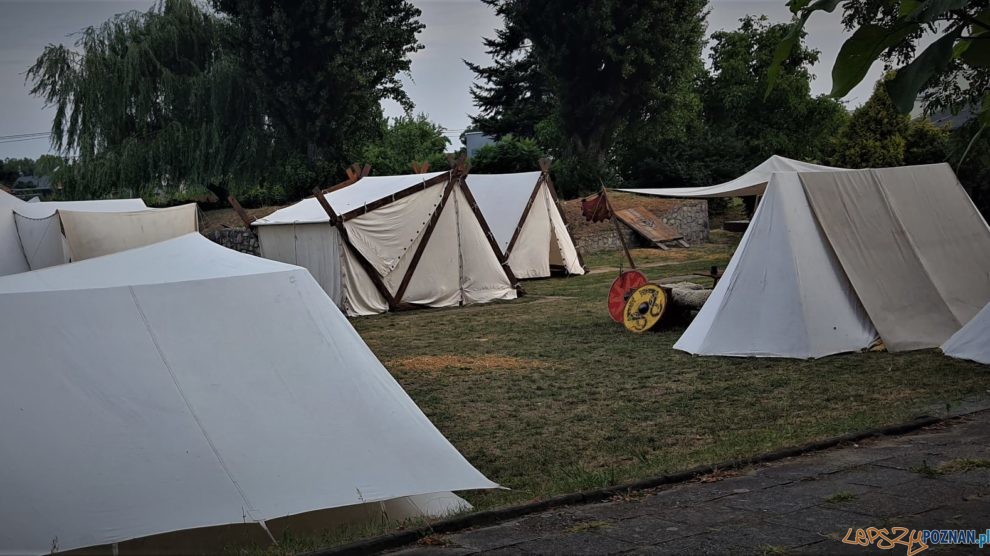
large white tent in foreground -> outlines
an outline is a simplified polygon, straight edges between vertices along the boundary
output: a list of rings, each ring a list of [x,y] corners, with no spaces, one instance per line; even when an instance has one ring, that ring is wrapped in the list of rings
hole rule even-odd
[[[522,279],[549,277],[552,270],[572,275],[581,275],[586,273],[557,201],[557,197],[546,171],[521,173],[481,175],[471,173],[464,179],[476,201],[515,277]]]
[[[741,197],[763,195],[771,176],[778,172],[824,172],[841,170],[837,168],[804,162],[776,155],[774,155],[743,175],[726,183],[700,187],[619,189],[621,191],[645,195],[687,198],[704,198]]]
[[[940,347],[947,356],[970,360],[985,364],[990,365],[990,302],[980,312]]]
[[[774,173],[751,223],[724,274],[708,301],[674,347],[693,354],[808,358],[868,348],[878,336],[890,351],[938,347],[990,301],[990,230],[947,164],[883,169],[827,172]]]
[[[485,220],[460,176],[450,171],[425,174],[367,177],[338,187],[323,195],[333,216],[313,196],[254,222],[258,232],[262,257],[306,267],[337,305],[350,315],[363,315],[414,307],[445,307],[516,298],[515,279],[501,255]]]
[[[330,526],[354,515],[392,518],[427,514],[440,515],[467,505],[449,491],[496,487],[461,456],[405,394],[305,269],[230,251],[194,233],[169,241],[90,260],[0,278],[0,351],[3,355],[4,386],[0,390],[0,523],[0,553],[36,554],[120,543],[121,554],[137,546],[153,552],[197,550],[219,551],[223,543],[277,538],[287,530]],[[45,338],[45,349],[37,349],[40,334]]]

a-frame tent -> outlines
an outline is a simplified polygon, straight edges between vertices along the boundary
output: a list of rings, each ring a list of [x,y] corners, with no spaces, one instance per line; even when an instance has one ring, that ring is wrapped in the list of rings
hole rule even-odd
[[[956,358],[969,360],[990,365],[990,301],[986,306],[971,320],[944,343],[941,348],[945,355]]]
[[[95,553],[214,554],[243,543],[270,543],[287,532],[311,534],[360,519],[389,520],[446,514],[469,506],[450,491],[497,487],[463,458],[410,399],[305,269],[231,251],[195,233],[161,243],[75,263],[0,278],[0,351],[3,355],[4,386],[0,390],[0,522],[0,554],[45,554],[99,546]],[[48,339],[39,350],[39,334]]]
[[[882,169],[773,174],[751,224],[713,294],[674,347],[693,354],[808,358],[868,348],[878,336],[890,352],[939,347],[990,301],[990,230],[947,164]]]
[[[394,176],[355,177],[318,196],[306,199],[254,222],[264,257],[305,267],[310,271],[335,303],[349,315],[364,315],[417,307],[445,307],[514,299],[517,295],[515,277],[501,255],[490,230],[460,172],[452,171]]]
[[[499,248],[517,279],[550,277],[552,271],[573,275],[585,274],[583,262],[568,229],[563,212],[560,208],[555,190],[547,171],[536,172],[501,174],[468,174],[465,181],[492,230]]]

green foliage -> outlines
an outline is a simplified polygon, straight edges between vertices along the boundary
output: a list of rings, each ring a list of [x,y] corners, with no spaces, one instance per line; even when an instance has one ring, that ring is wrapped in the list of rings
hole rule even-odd
[[[953,132],[949,142],[951,155],[949,161],[952,163],[958,177],[985,218],[990,219],[990,132],[975,121],[971,121],[966,125],[961,127]],[[960,161],[965,151],[966,157]]]
[[[779,24],[770,25],[765,17],[740,19],[740,27],[734,31],[721,31],[713,34],[711,49],[711,72],[701,78],[700,92],[703,114],[708,131],[707,143],[711,146],[705,153],[713,182],[719,182],[736,177],[774,154],[810,161],[819,161],[824,157],[829,139],[840,130],[848,118],[845,108],[837,102],[824,96],[811,97],[809,66],[817,62],[819,53],[803,46],[799,37],[795,46],[781,63],[776,86],[766,96],[768,67],[772,64],[777,46],[788,32],[788,26]]]
[[[904,160],[906,165],[929,164],[945,162],[948,156],[951,133],[948,127],[939,127],[926,118],[922,117],[911,121],[905,139],[905,147]]]
[[[631,122],[622,135],[615,151],[617,165],[626,184],[631,187],[686,187],[710,185],[712,181],[712,163],[715,158],[698,88],[705,71],[698,52],[696,78],[683,80],[676,89],[669,91],[664,101],[666,115],[661,118],[652,117],[638,122]]]
[[[983,125],[990,124],[990,42],[990,5],[987,0],[843,0],[843,23],[853,34],[843,45],[833,67],[833,95],[843,97],[864,78],[869,67],[878,59],[901,66],[885,84],[894,105],[904,114],[911,111],[920,94],[928,114],[945,109],[954,113],[966,107],[977,109]],[[832,11],[839,5],[839,0],[822,0],[809,4],[808,0],[790,0],[789,5],[795,16],[788,38],[800,33],[808,19],[816,11]],[[793,47],[793,41],[781,40],[777,59],[769,71],[768,91],[774,87],[780,62]],[[920,39],[935,35],[935,39],[919,54],[917,48]]]
[[[0,160],[0,184],[8,185],[12,185],[19,177],[34,174],[36,162],[34,159],[26,158],[17,159],[11,158]]]
[[[414,117],[410,115],[397,118],[391,121],[383,120],[380,125],[380,137],[374,142],[366,146],[360,159],[364,163],[370,164],[375,174],[386,175],[407,174],[412,172],[411,162],[429,162],[431,170],[440,170],[449,167],[445,157],[445,151],[451,141],[443,134],[444,128],[430,121],[424,113]]]
[[[33,174],[37,176],[51,176],[55,174],[68,164],[67,159],[54,155],[45,154],[40,156],[34,164]]]
[[[601,180],[613,178],[614,147],[630,124],[666,117],[668,92],[676,88],[695,71],[704,31],[704,2],[700,0],[649,0],[632,4],[615,0],[595,0],[578,3],[567,0],[532,2],[524,0],[482,0],[494,8],[506,26],[486,42],[495,64],[486,68],[470,65],[483,83],[472,90],[481,113],[474,121],[483,131],[499,136],[515,133],[532,136],[559,161],[557,184],[563,191],[588,192],[599,188]]]
[[[425,27],[417,19],[422,12],[405,0],[212,0],[213,6],[228,17],[238,35],[236,46],[241,69],[251,81],[271,122],[279,151],[294,156],[302,155],[320,180],[327,180],[359,156],[364,145],[375,137],[381,117],[380,100],[393,99],[411,109],[411,103],[401,87],[396,74],[410,70],[409,54],[422,48],[415,36]]]
[[[481,174],[527,172],[539,170],[538,160],[545,155],[534,140],[525,138],[518,138],[510,134],[493,144],[482,147],[475,152],[471,159],[471,172]]]
[[[899,166],[905,163],[906,136],[909,126],[909,118],[899,113],[887,93],[882,82],[878,82],[871,97],[861,106],[854,111],[847,126],[836,137],[829,163],[836,166],[851,168],[862,168]]]
[[[838,166],[852,168],[883,167],[944,162],[947,157],[950,135],[949,129],[937,127],[925,118],[912,120],[898,112],[881,80],[877,84],[869,100],[854,111],[847,126],[835,137],[828,163]]]
[[[477,79],[470,92],[480,114],[471,117],[474,127],[495,138],[499,138],[512,134],[528,137],[535,137],[538,126],[554,111],[553,98],[548,76],[541,72],[533,56],[527,55],[500,54],[500,38],[484,40],[494,65],[487,67],[465,62],[476,75]],[[497,31],[499,38],[506,31]]]
[[[50,44],[27,73],[33,84],[32,92],[56,108],[52,132],[53,145],[66,154],[77,153],[79,162],[73,167],[74,179],[89,195],[106,195],[116,188],[177,189],[185,182],[202,183],[252,177],[263,171],[268,147],[264,119],[255,89],[229,54],[233,31],[228,23],[207,13],[190,0],[162,0],[146,13],[130,12],[116,16],[100,26],[84,29],[74,48]]]
[[[28,73],[33,92],[55,108],[52,144],[64,153],[79,156],[65,176],[67,196],[105,196],[127,188],[158,199],[214,185],[261,201],[292,200],[308,194],[312,187],[334,182],[379,130],[381,99],[390,98],[409,104],[395,75],[409,68],[408,54],[420,48],[416,38],[419,11],[403,0],[327,1],[305,0],[265,1],[215,0],[212,5],[225,15],[219,15],[193,0],[161,0],[146,13],[130,12],[83,31],[74,48],[58,45],[48,46]]]

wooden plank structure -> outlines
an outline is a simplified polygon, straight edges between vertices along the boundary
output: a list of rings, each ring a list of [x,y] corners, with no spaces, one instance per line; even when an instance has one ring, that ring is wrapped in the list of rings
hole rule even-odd
[[[667,243],[674,243],[683,247],[690,247],[684,240],[683,235],[679,231],[663,222],[655,215],[643,207],[634,207],[614,211],[615,216],[627,226],[663,250],[669,249]]]

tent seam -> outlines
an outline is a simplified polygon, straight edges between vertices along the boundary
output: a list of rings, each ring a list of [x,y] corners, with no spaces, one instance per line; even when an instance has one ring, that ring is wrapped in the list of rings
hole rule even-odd
[[[247,508],[247,512],[254,521],[260,521],[252,513],[256,510],[229,469],[192,406],[180,384],[174,372],[144,311],[138,299],[133,286],[128,286],[132,299],[160,358],[168,372],[176,389],[204,437],[228,478],[234,486]]]

